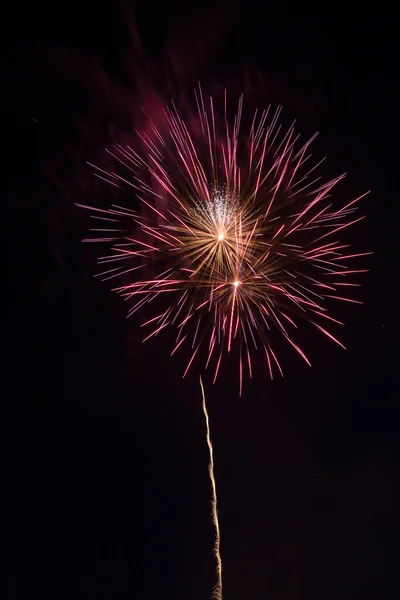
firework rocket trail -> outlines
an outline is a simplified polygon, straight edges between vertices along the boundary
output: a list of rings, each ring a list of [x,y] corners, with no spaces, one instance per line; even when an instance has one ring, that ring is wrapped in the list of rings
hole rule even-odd
[[[228,118],[226,96],[222,109],[218,111],[211,97],[208,107],[201,91],[195,93],[197,114],[190,114],[186,124],[175,107],[165,109],[163,134],[148,115],[149,124],[145,132],[136,131],[136,145],[124,147],[118,144],[108,153],[115,164],[115,170],[108,171],[94,166],[96,176],[115,187],[131,190],[142,208],[138,211],[115,204],[109,210],[93,209],[92,217],[100,224],[93,228],[94,236],[85,240],[111,244],[111,252],[99,258],[99,264],[106,268],[99,275],[106,280],[118,277],[124,281],[115,290],[131,303],[128,315],[156,307],[142,325],[150,329],[143,342],[169,327],[178,329],[171,355],[184,345],[191,345],[184,377],[204,347],[206,368],[212,364],[214,382],[219,374],[222,359],[231,353],[237,356],[240,394],[244,373],[252,378],[254,353],[261,351],[272,379],[276,370],[282,375],[283,371],[275,349],[274,330],[279,332],[296,352],[310,365],[309,359],[298,344],[295,336],[299,320],[305,320],[327,337],[344,348],[342,343],[325,325],[344,324],[328,314],[333,300],[362,304],[351,295],[360,284],[346,280],[366,270],[352,267],[352,261],[369,253],[355,253],[338,239],[342,231],[364,219],[355,215],[362,195],[339,208],[334,208],[330,196],[344,175],[322,184],[315,171],[323,161],[312,164],[309,148],[317,134],[301,145],[293,125],[284,133],[279,123],[281,109],[256,112],[245,133],[242,96],[233,120]]]
[[[222,600],[222,561],[220,551],[220,530],[218,517],[216,484],[214,472],[213,447],[211,440],[209,421],[208,411],[207,411],[204,388],[201,376],[200,377],[200,383],[202,395],[202,405],[206,423],[207,441],[210,459],[209,466],[209,473],[212,490],[212,514],[215,531],[215,537],[214,552],[216,560],[216,565],[217,583],[213,591],[212,599],[217,600]]]

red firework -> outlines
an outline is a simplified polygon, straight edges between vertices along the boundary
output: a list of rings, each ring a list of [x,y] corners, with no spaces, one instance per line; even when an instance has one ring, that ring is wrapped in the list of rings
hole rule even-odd
[[[140,210],[114,205],[108,211],[84,206],[94,211],[93,218],[108,222],[107,228],[91,229],[100,235],[83,241],[110,243],[111,251],[99,259],[99,264],[108,266],[100,274],[105,280],[124,276],[124,283],[115,290],[131,302],[129,316],[158,298],[156,314],[141,325],[150,329],[143,342],[167,327],[176,327],[177,335],[171,354],[188,344],[192,347],[184,376],[203,345],[205,367],[212,365],[215,382],[224,356],[237,348],[240,392],[245,371],[252,377],[252,354],[257,348],[264,352],[271,378],[276,368],[282,375],[282,368],[273,347],[272,330],[277,330],[309,365],[309,360],[295,340],[293,333],[300,318],[304,319],[340,346],[345,347],[326,327],[326,323],[342,324],[328,313],[328,304],[333,300],[361,303],[345,294],[360,285],[347,279],[366,270],[350,268],[347,262],[370,253],[355,253],[339,241],[339,232],[365,218],[356,214],[361,196],[338,208],[329,200],[332,190],[344,175],[323,184],[315,171],[322,162],[311,164],[309,148],[316,135],[301,145],[293,126],[283,132],[279,123],[281,109],[257,111],[246,129],[242,122],[243,97],[239,99],[237,112],[232,120],[228,119],[226,96],[220,111],[215,108],[211,97],[207,105],[200,90],[195,95],[198,112],[185,122],[174,106],[165,109],[163,130],[149,117],[146,132],[135,131],[138,147],[115,145],[110,153],[118,169],[108,171],[95,167],[95,174],[113,186],[130,189],[141,206]]]

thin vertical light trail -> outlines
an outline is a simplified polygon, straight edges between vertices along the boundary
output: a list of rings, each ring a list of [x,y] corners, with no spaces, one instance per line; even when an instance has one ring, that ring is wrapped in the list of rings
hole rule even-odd
[[[201,376],[200,377],[200,383],[202,395],[202,406],[206,422],[207,440],[210,458],[209,467],[209,473],[212,490],[212,512],[213,522],[215,529],[215,534],[214,553],[216,560],[216,566],[217,582],[213,591],[212,598],[215,600],[222,600],[222,561],[220,551],[220,530],[218,517],[216,484],[214,471],[213,448],[210,433],[209,418],[206,405],[204,388]]]

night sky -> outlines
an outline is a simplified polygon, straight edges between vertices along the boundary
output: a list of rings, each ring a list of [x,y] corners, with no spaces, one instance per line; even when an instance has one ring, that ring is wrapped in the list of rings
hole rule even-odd
[[[286,377],[269,382],[266,370],[245,386],[241,400],[228,363],[215,387],[205,380],[217,467],[225,600],[341,599],[390,600],[400,597],[400,441],[398,358],[398,158],[398,38],[394,15],[363,12],[314,14],[272,13],[253,1],[199,9],[187,2],[162,7],[140,3],[136,10],[109,1],[101,5],[63,3],[48,7],[18,5],[6,15],[7,41],[3,57],[3,184],[6,291],[3,332],[4,482],[6,542],[7,599],[46,598],[205,600],[215,583],[207,445],[196,372],[181,380],[186,358],[168,358],[169,337],[142,345],[137,320],[126,320],[126,306],[106,285],[95,278],[97,249],[80,243],[89,228],[88,215],[73,203],[103,203],[109,191],[95,181],[86,161],[96,161],[113,138],[129,136],[137,106],[152,95],[165,99],[190,91],[199,78],[209,89],[221,82],[244,94],[249,109],[282,102],[288,122],[296,116],[300,131],[321,133],[314,152],[326,157],[326,176],[349,173],[340,189],[346,200],[372,189],[362,207],[368,218],[348,236],[360,251],[375,250],[364,262],[367,272],[360,293],[365,305],[336,305],[334,316],[347,322],[341,336],[347,352],[306,328],[303,344],[314,366],[310,368],[289,348],[281,355]]]

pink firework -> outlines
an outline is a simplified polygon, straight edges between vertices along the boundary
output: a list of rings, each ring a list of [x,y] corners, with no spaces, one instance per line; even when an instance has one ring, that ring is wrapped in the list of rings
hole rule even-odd
[[[310,145],[316,136],[301,144],[293,126],[284,132],[279,124],[280,109],[256,111],[250,123],[244,125],[242,96],[233,120],[228,118],[226,97],[221,107],[215,106],[211,97],[206,103],[201,91],[195,93],[197,111],[185,121],[174,106],[165,109],[162,128],[149,117],[146,131],[136,131],[136,141],[130,146],[115,145],[110,153],[116,170],[108,171],[95,167],[95,174],[113,186],[130,190],[140,210],[114,205],[108,210],[93,209],[93,217],[105,225],[94,230],[99,237],[85,239],[110,244],[111,250],[99,259],[102,279],[122,278],[116,291],[131,302],[129,316],[148,306],[155,313],[142,324],[147,330],[144,342],[168,327],[176,328],[176,338],[171,354],[189,346],[190,353],[184,375],[200,356],[207,369],[212,368],[215,382],[223,358],[234,351],[237,358],[240,392],[244,375],[252,376],[252,357],[256,349],[264,354],[271,378],[275,370],[283,374],[273,343],[273,332],[278,331],[309,365],[309,360],[297,342],[294,334],[300,319],[305,320],[340,346],[345,347],[330,331],[330,326],[341,323],[329,314],[328,307],[333,300],[359,303],[347,294],[360,285],[347,278],[365,271],[351,267],[352,261],[368,253],[355,253],[339,240],[340,232],[361,220],[364,216],[357,216],[358,202],[366,193],[338,208],[329,200],[332,191],[344,175],[323,184],[316,172],[320,163],[311,164]]]

